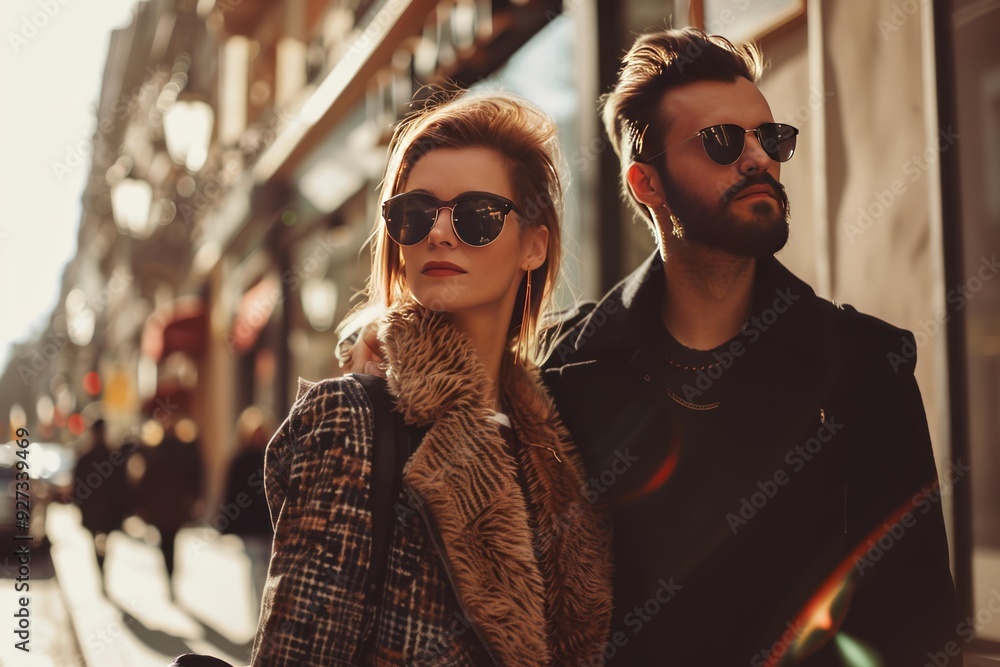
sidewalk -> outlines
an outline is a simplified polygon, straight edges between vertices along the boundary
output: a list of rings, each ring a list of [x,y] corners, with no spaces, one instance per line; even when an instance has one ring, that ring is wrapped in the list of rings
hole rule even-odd
[[[29,619],[30,623],[28,644],[19,644],[24,639],[20,635],[8,634],[11,639],[0,643],[0,667],[77,667],[81,664],[78,658],[80,652],[49,555],[44,549],[36,549],[31,554],[30,564]],[[6,552],[0,560],[0,609],[5,617],[9,618],[21,607],[20,602],[26,592],[17,590],[17,581],[19,561],[11,554],[17,546],[4,543],[3,548]]]
[[[117,531],[110,536],[106,556],[106,591],[101,590],[100,575],[90,534],[80,526],[78,510],[71,506],[51,505],[46,529],[52,543],[52,560],[87,667],[167,667],[175,656],[188,652],[211,654],[238,666],[248,664],[260,604],[252,585],[251,560],[238,537],[218,535],[214,530],[198,528],[182,530],[177,537],[175,583],[176,600],[171,600],[162,556],[158,548]]]

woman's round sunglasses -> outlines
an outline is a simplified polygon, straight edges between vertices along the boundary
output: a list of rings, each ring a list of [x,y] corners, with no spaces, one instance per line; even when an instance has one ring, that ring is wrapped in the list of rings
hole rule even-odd
[[[440,209],[450,209],[453,229],[457,237],[465,244],[475,247],[482,247],[490,244],[499,237],[508,214],[513,211],[523,215],[514,203],[505,197],[485,192],[465,192],[448,201],[442,201],[426,192],[416,191],[399,194],[388,199],[382,205],[382,216],[385,221],[388,234],[400,246],[410,246],[418,244],[427,238],[435,223]]]
[[[719,124],[704,128],[684,141],[701,137],[704,149],[709,158],[718,164],[726,166],[735,163],[741,156],[745,147],[745,135],[753,132],[762,148],[769,158],[777,162],[784,162],[790,159],[794,153],[799,130],[791,125],[780,123],[763,123],[757,128],[747,129],[735,124]],[[641,161],[647,163],[665,154],[665,150]]]

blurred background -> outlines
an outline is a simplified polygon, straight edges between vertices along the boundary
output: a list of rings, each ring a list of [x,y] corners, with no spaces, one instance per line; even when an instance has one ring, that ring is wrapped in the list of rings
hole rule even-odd
[[[391,129],[422,85],[447,81],[520,93],[551,113],[560,127],[567,191],[564,302],[600,296],[653,250],[653,240],[620,199],[618,164],[598,122],[596,98],[613,84],[620,58],[636,34],[650,27],[697,25],[735,40],[756,39],[770,64],[761,86],[777,119],[802,129],[797,156],[781,170],[792,204],[791,241],[778,258],[823,295],[915,331],[919,349],[918,376],[934,443],[960,601],[978,635],[966,648],[970,655],[1000,655],[1000,434],[1000,266],[1000,48],[1000,0],[834,2],[830,0],[270,0],[15,0],[0,7],[0,71],[5,103],[0,106],[0,426],[0,450],[1,614],[8,619],[17,607],[12,534],[31,534],[32,654],[0,645],[0,663],[22,665],[162,665],[185,651],[208,652],[240,664],[248,660],[270,538],[260,476],[263,446],[294,400],[296,380],[337,375],[334,330],[368,275],[367,236],[377,218],[377,191]],[[32,506],[28,523],[16,515],[14,478],[21,460],[30,467]],[[19,427],[30,432],[27,461],[18,457]]]

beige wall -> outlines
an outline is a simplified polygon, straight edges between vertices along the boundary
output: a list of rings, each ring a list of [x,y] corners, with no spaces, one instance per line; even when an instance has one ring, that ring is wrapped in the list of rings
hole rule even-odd
[[[765,56],[771,65],[761,85],[776,119],[790,121],[802,130],[799,151],[781,173],[792,204],[791,242],[778,258],[825,296],[915,332],[937,330],[937,334],[919,336],[917,375],[924,401],[939,469],[945,470],[949,445],[944,326],[931,323],[944,306],[944,284],[940,229],[937,121],[929,3],[913,3],[914,13],[893,12],[894,2],[883,0],[862,3],[824,2],[810,1],[805,21],[780,36],[762,41]],[[950,497],[945,496],[944,515],[950,517]]]

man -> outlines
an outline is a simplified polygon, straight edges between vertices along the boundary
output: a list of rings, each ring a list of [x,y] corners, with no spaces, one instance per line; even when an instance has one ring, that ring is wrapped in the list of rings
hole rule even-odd
[[[897,352],[912,334],[820,298],[773,257],[788,238],[788,202],[779,180],[780,163],[793,155],[796,129],[775,123],[756,82],[761,70],[759,52],[690,30],[663,30],[641,36],[626,56],[615,89],[602,100],[605,126],[621,161],[624,193],[655,232],[659,249],[597,304],[585,309],[558,342],[545,367],[545,379],[592,475],[585,496],[608,501],[613,511],[616,613],[605,655],[613,665],[695,665],[858,664],[858,655],[889,665],[958,664],[957,618],[936,474],[925,416],[912,368]]]

